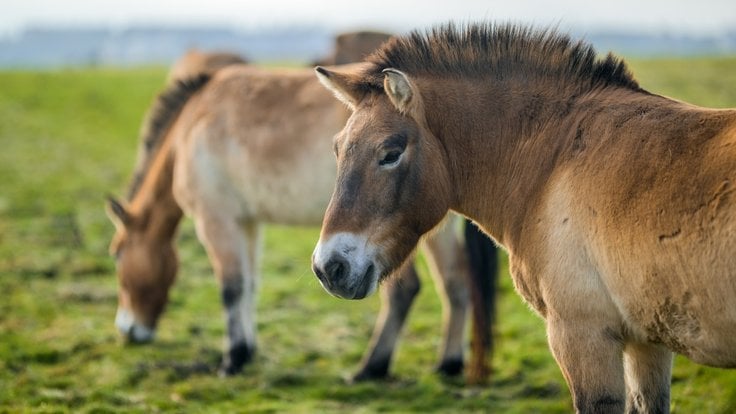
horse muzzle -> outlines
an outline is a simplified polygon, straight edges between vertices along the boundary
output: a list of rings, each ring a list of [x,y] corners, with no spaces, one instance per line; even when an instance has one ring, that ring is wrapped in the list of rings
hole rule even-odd
[[[141,344],[151,342],[155,339],[155,330],[137,322],[131,312],[122,308],[118,308],[115,320],[115,325],[122,336],[131,343]]]
[[[345,299],[363,299],[377,290],[379,274],[374,258],[376,249],[363,237],[347,233],[340,233],[332,236],[324,243],[320,239],[312,257],[312,269],[325,290],[334,296]]]

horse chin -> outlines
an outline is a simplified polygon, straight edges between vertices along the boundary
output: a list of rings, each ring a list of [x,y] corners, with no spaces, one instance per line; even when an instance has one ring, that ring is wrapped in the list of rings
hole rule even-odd
[[[118,308],[115,320],[115,325],[122,336],[131,343],[136,344],[142,344],[152,342],[155,337],[155,330],[137,322],[131,312],[122,308]]]

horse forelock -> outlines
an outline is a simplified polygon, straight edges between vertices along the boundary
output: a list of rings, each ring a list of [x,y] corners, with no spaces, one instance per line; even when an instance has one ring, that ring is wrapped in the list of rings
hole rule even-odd
[[[137,193],[149,168],[153,159],[156,155],[163,139],[176,118],[190,97],[207,83],[212,76],[202,73],[193,77],[173,82],[164,90],[158,94],[151,108],[148,112],[141,128],[137,163],[128,192],[128,200],[132,200]]]
[[[397,69],[411,75],[422,76],[478,77],[491,76],[498,78],[524,71],[527,78],[546,77],[574,83],[589,88],[616,86],[639,90],[639,86],[623,60],[609,53],[605,58],[598,58],[595,50],[590,43],[583,41],[573,41],[570,36],[551,29],[537,29],[527,26],[508,24],[480,23],[459,26],[451,22],[423,31],[415,30],[407,35],[394,37],[366,59],[371,65],[363,74],[364,86],[376,90],[382,90],[382,70],[389,68]]]

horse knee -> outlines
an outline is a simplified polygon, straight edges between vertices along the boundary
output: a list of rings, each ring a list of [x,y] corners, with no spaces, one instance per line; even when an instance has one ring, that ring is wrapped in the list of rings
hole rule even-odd
[[[572,394],[576,410],[580,413],[623,413],[626,406],[626,389],[624,377],[623,345],[619,338],[611,334],[611,330],[601,326],[600,321],[590,321],[554,319],[547,319],[548,336],[550,348],[563,374]]]
[[[575,396],[574,404],[577,412],[582,414],[587,413],[604,414],[608,413],[615,414],[623,413],[625,409],[625,403],[624,399],[617,396],[604,393],[598,393],[600,394],[588,395],[584,394]]]
[[[233,277],[225,278],[222,285],[221,290],[221,294],[223,305],[227,308],[234,306],[236,306],[242,297],[244,289],[241,277]]]
[[[252,278],[244,277],[239,273],[223,277],[221,283],[221,297],[223,305],[228,309],[242,305],[243,301],[250,302],[255,292],[255,282]]]
[[[627,395],[626,412],[630,414],[642,414],[646,413],[655,414],[665,414],[669,412],[669,406],[670,402],[669,389],[667,391],[654,396],[647,396],[637,392],[631,392]]]
[[[626,378],[627,396],[627,410],[631,413],[665,413],[669,411],[672,358],[672,353],[662,346],[639,344],[628,344],[624,350],[624,366]]]
[[[222,301],[227,313],[227,345],[223,357],[220,373],[221,376],[230,376],[241,372],[244,366],[252,360],[255,353],[255,341],[249,334],[252,328],[247,326],[250,319],[243,315],[243,304],[245,287],[242,279],[239,275],[224,279],[222,284],[221,291]]]
[[[226,361],[232,361],[232,365],[239,367],[248,362],[255,347],[256,337],[255,312],[253,290],[247,279],[238,274],[222,278],[221,294],[226,313],[227,333]]]

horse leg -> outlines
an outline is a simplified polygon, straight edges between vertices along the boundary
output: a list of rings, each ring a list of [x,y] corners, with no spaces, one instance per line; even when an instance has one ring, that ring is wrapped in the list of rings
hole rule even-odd
[[[381,298],[381,308],[373,332],[369,347],[362,361],[360,370],[353,376],[353,381],[359,381],[383,378],[387,376],[395,347],[399,335],[415,297],[419,293],[421,284],[411,259],[404,264],[396,278],[384,283],[380,290]]]
[[[566,380],[572,394],[576,412],[581,413],[623,413],[625,408],[625,389],[623,359],[623,343],[601,322],[587,317],[583,320],[570,318],[564,320],[557,316],[548,315],[547,330],[550,348]]]
[[[628,413],[646,413],[660,414],[669,413],[671,372],[672,366],[672,352],[661,346],[636,343],[637,344],[627,344],[624,349],[624,366],[626,378],[627,398],[626,404]]]
[[[256,350],[256,338],[255,309],[257,282],[257,258],[259,246],[260,229],[257,223],[248,223],[241,225],[235,220],[216,218],[197,220],[196,226],[199,237],[206,249],[221,287],[221,295],[226,314],[227,326],[227,337],[222,366],[220,370],[221,375],[231,375],[241,371],[243,366],[251,360]]]
[[[472,313],[472,331],[469,363],[466,372],[466,376],[468,384],[487,384],[491,371],[491,360],[494,349],[494,331],[493,327],[496,313],[496,293],[498,281],[498,250],[493,241],[476,226],[466,219],[464,229],[465,248],[468,258],[468,287],[470,294]]]
[[[435,370],[439,373],[450,376],[459,375],[463,370],[463,348],[466,319],[469,303],[468,281],[469,277],[468,257],[458,236],[455,232],[455,219],[451,218],[445,221],[437,231],[425,241],[425,256],[430,267],[435,286],[443,305],[443,330],[444,338],[440,353],[440,362]]]

